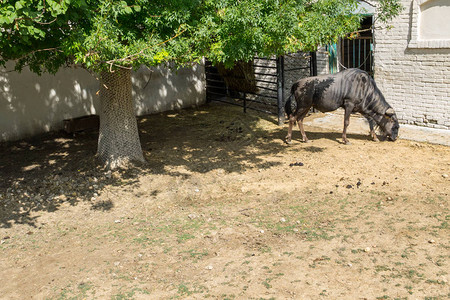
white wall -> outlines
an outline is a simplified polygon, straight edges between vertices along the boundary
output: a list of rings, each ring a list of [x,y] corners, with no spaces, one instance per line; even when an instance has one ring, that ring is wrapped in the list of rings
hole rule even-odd
[[[152,68],[142,67],[134,73],[132,78],[133,88],[133,97],[135,102],[137,115],[142,115],[200,105],[206,102],[206,86],[204,64],[199,65],[197,64],[189,68],[184,68],[176,70],[171,70],[162,66]]]
[[[8,63],[6,68],[0,70],[0,141],[15,140],[29,136],[50,131],[62,129],[63,119],[98,113],[99,103],[97,92],[99,88],[97,80],[89,73],[83,69],[66,68],[61,70],[55,75],[44,74],[40,77],[26,69],[20,73],[8,71],[14,68],[13,63]],[[133,94],[135,102],[137,115],[141,115],[203,104],[205,100],[205,81],[204,68],[203,64],[177,70],[170,70],[161,66],[151,69],[143,67],[134,73],[132,78],[133,86]]]
[[[393,106],[402,123],[425,126],[435,128],[450,129],[450,41],[444,36],[438,39],[422,35],[428,31],[423,26],[429,26],[421,18],[421,10],[426,11],[433,5],[437,5],[439,9],[432,9],[432,13],[445,12],[450,8],[450,1],[434,0],[401,0],[405,8],[401,15],[395,18],[391,24],[395,27],[390,30],[375,30],[375,50],[374,54],[375,66],[375,77],[377,84],[385,96],[387,101]]]

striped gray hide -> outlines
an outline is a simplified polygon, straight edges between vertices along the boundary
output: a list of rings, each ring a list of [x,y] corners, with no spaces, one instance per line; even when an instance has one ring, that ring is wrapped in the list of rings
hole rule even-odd
[[[393,141],[397,139],[399,127],[398,120],[394,110],[386,101],[383,95],[376,85],[375,81],[366,72],[359,69],[348,69],[338,73],[305,78],[298,81],[293,84],[291,90],[291,94],[285,104],[285,111],[288,116],[289,122],[288,133],[286,137],[286,142],[291,143],[293,125],[297,122],[302,136],[303,142],[308,142],[303,125],[303,119],[312,107],[322,112],[328,112],[333,111],[341,107],[345,110],[344,117],[344,127],[342,137],[343,143],[349,144],[346,133],[350,118],[350,113],[360,113],[368,120],[370,129],[370,135],[374,141],[378,141],[375,131],[377,126],[381,129],[384,138]],[[296,102],[296,106],[294,110],[292,108],[292,97]]]

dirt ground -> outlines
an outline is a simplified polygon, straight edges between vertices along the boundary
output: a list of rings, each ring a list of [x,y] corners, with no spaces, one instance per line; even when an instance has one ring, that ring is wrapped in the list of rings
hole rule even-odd
[[[299,130],[294,131],[294,144],[286,145],[283,141],[287,127],[279,127],[271,116],[250,112],[244,115],[239,107],[211,104],[199,108],[142,117],[139,121],[142,145],[149,164],[132,170],[108,173],[97,165],[95,159],[97,132],[84,133],[73,136],[56,133],[12,143],[0,144],[0,299],[331,299],[448,299],[450,295],[449,283],[450,229],[449,197],[450,191],[450,147],[401,140],[394,142],[371,142],[366,135],[348,134],[351,145],[340,144],[340,130],[333,131],[306,126],[311,143],[301,143]]]

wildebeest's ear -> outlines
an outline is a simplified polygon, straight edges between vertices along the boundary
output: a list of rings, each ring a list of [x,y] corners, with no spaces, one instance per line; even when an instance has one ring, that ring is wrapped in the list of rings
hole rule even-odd
[[[385,115],[389,116],[390,117],[394,115],[395,113],[394,109],[392,108],[388,108],[385,113]]]

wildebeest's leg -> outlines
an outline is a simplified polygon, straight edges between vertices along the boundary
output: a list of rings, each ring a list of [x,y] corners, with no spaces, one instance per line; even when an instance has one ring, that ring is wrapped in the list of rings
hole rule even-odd
[[[302,139],[305,143],[309,142],[309,141],[306,135],[303,124],[303,120],[305,116],[306,116],[310,109],[310,107],[306,107],[308,108],[304,108],[298,115],[298,124],[300,131],[302,135]]]
[[[376,123],[374,119],[368,116],[365,116],[369,123],[370,130],[369,134],[372,139],[376,142],[379,142],[379,140],[377,136],[375,131],[376,125]]]
[[[350,116],[352,111],[354,107],[354,104],[351,103],[346,101],[344,104],[345,113],[344,114],[344,127],[342,137],[344,144],[350,144],[346,136],[347,127],[348,127],[350,120]]]
[[[286,143],[290,144],[292,143],[291,138],[292,138],[292,134],[293,126],[296,121],[296,117],[291,115],[287,117],[289,117],[289,122],[288,133],[285,139],[286,141]]]

